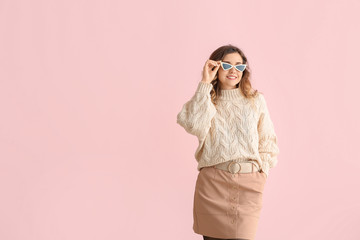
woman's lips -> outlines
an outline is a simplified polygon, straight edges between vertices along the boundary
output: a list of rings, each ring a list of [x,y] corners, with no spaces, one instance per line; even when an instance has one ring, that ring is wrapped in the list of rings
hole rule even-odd
[[[234,80],[238,78],[234,76],[227,76],[226,78],[230,80]]]

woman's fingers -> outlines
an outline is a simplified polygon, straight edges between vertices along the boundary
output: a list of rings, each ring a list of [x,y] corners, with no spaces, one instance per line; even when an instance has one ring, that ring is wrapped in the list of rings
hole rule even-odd
[[[219,69],[220,65],[220,63],[218,62],[214,62],[214,65],[215,67],[213,71],[217,71]]]
[[[220,66],[218,62],[213,60],[208,60],[208,64],[207,65],[209,66],[211,71],[213,71],[217,69],[218,69],[219,65]]]
[[[209,59],[208,59],[205,64],[203,68],[203,79],[208,79],[204,81],[209,81],[213,80],[213,79],[221,64],[221,60],[217,61]],[[212,80],[209,80],[210,79]]]

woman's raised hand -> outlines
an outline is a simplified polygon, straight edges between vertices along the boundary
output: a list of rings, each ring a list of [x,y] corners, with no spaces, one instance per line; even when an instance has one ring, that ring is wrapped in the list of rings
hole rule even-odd
[[[216,74],[220,66],[220,60],[218,61],[216,61],[208,59],[205,64],[203,68],[202,77],[202,82],[211,83],[211,81],[213,81]]]

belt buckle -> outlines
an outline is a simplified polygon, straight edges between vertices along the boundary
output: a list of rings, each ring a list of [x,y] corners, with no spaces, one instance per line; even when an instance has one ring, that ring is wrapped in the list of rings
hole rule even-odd
[[[240,163],[233,161],[228,165],[228,171],[233,174],[234,174],[238,173],[241,169],[241,167]],[[235,169],[235,172],[231,171],[230,168],[232,165],[233,164],[237,164],[238,166],[238,170],[236,171]]]

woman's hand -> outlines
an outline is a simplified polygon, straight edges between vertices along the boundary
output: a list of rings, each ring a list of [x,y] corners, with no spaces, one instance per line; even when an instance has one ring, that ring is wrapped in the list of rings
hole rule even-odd
[[[212,80],[213,81],[216,74],[220,66],[220,60],[218,61],[216,61],[208,59],[205,64],[203,68],[202,76],[203,75],[201,82],[211,83]]]

